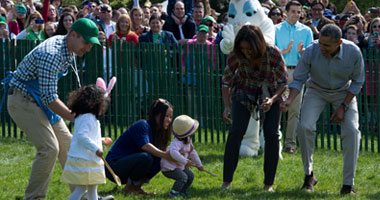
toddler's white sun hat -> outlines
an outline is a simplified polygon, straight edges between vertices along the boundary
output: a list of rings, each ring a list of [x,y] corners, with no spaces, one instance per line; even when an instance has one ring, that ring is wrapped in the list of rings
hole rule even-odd
[[[172,131],[174,135],[178,138],[184,138],[193,135],[198,128],[199,124],[200,123],[196,120],[186,115],[181,115],[177,117],[176,117],[174,121],[172,126],[173,130]]]

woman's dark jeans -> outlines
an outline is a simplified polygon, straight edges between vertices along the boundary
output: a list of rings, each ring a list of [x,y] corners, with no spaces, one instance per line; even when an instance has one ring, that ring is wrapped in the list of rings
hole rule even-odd
[[[117,160],[108,161],[109,164],[114,172],[118,175],[121,180],[122,184],[128,183],[128,178],[134,185],[138,185],[141,183],[151,179],[160,171],[160,167],[154,168],[152,170],[152,165],[155,158],[149,153],[145,152],[141,152],[124,157]],[[105,168],[107,178],[113,182],[115,182],[110,172]]]
[[[229,133],[225,149],[224,157],[223,180],[225,182],[232,182],[234,173],[238,164],[240,145],[247,128],[251,115],[250,111],[243,105],[240,102],[232,100],[232,120],[233,120],[231,129]],[[264,125],[263,123],[265,144],[264,155],[264,173],[265,175],[264,184],[269,185],[273,184],[277,168],[279,156],[279,126],[281,115],[280,109],[278,100],[272,104],[271,109],[265,113]]]

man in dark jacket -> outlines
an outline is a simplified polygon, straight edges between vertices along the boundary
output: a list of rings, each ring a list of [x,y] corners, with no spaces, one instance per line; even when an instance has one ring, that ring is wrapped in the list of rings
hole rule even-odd
[[[173,17],[168,17],[164,24],[163,29],[164,30],[172,32],[179,43],[186,43],[188,39],[192,39],[195,34],[196,30],[196,26],[194,21],[192,17],[190,16],[185,15],[185,7],[183,2],[179,1],[177,1],[174,6],[173,11],[173,15],[175,16],[175,20]]]
[[[335,23],[324,16],[323,16],[325,8],[325,7],[320,0],[316,0],[311,3],[311,11],[312,19],[304,24],[311,28],[313,32],[313,37],[314,39],[318,39],[319,37],[319,32],[325,24],[333,24]]]

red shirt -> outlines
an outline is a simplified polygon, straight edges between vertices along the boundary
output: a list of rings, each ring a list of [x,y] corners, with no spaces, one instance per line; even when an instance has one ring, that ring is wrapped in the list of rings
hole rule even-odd
[[[130,34],[129,35],[123,34],[117,34],[116,32],[112,32],[114,33],[111,33],[108,40],[109,40],[109,45],[111,48],[112,42],[112,38],[116,33],[118,37],[122,40],[126,42],[134,42],[136,47],[137,41],[138,43],[138,38],[137,34],[133,33],[135,32],[130,32]]]

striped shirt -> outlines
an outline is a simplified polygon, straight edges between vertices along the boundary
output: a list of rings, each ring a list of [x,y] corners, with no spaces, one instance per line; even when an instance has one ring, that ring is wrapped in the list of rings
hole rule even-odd
[[[248,108],[251,112],[255,109],[255,106],[261,103],[267,97],[273,96],[279,86],[287,85],[287,81],[288,77],[285,63],[278,48],[276,47],[267,45],[267,49],[265,54],[262,59],[262,63],[259,70],[253,69],[249,64],[247,60],[238,60],[235,54],[231,53],[228,58],[228,63],[225,69],[222,81],[223,87],[231,87],[231,99],[239,101]]]
[[[60,73],[64,73],[70,65],[73,60],[74,56],[68,52],[66,36],[56,36],[48,39],[40,44],[27,54],[18,66],[16,71],[13,73],[13,77],[9,85],[18,89],[22,93],[26,95],[30,95],[26,89],[25,82],[38,79],[41,96],[42,103],[46,106],[58,98],[57,92],[58,74]]]

